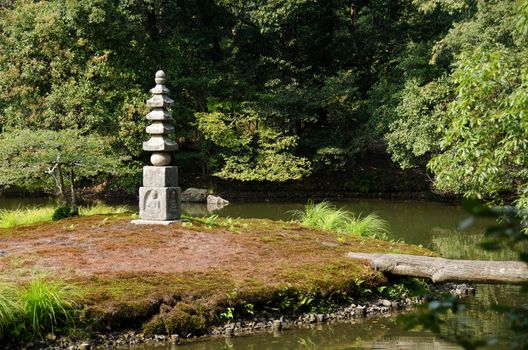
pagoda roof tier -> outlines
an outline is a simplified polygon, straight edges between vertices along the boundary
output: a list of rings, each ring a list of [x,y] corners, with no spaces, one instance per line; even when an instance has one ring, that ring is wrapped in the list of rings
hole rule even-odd
[[[162,135],[153,135],[149,140],[143,143],[143,150],[147,151],[158,152],[166,152],[178,150],[178,146],[176,142]]]
[[[172,113],[165,110],[161,108],[156,108],[147,114],[146,117],[149,120],[154,120],[165,121],[172,120]]]
[[[157,95],[164,94],[162,95],[167,95],[171,92],[170,91],[165,85],[157,84],[155,87],[150,90],[151,93]]]
[[[174,103],[174,101],[168,97],[163,95],[154,95],[153,97],[148,100],[147,101],[147,106],[153,108],[166,108],[171,107]]]
[[[146,132],[149,134],[169,134],[173,133],[175,129],[174,126],[168,123],[163,123],[158,121],[146,127]]]

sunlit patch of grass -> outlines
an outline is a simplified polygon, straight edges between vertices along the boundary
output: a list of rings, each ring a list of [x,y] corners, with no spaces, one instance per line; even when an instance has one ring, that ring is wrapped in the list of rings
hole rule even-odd
[[[297,210],[292,212],[293,219],[297,221],[303,226],[337,232],[341,234],[346,234],[364,236],[380,239],[387,239],[389,232],[389,226],[387,222],[375,214],[372,213],[364,217],[354,215],[354,214],[342,209],[337,209],[328,202],[315,203],[309,202],[303,210]]]
[[[317,228],[325,230],[339,230],[347,217],[347,212],[341,209],[337,209],[327,202],[322,202],[317,204],[310,202],[305,206],[304,210],[298,210],[292,211],[292,217],[303,225],[308,227]]]
[[[10,210],[0,210],[0,228],[13,228],[18,226],[38,224],[52,221],[52,217],[55,210],[54,206],[47,206],[43,207],[21,208]],[[79,214],[83,216],[118,214],[128,213],[132,211],[126,206],[111,206],[103,204],[97,204],[79,208]]]
[[[50,206],[45,207],[21,208],[10,210],[0,210],[0,228],[10,228],[23,225],[28,225],[46,222],[51,221],[52,216],[54,211],[54,208]]]

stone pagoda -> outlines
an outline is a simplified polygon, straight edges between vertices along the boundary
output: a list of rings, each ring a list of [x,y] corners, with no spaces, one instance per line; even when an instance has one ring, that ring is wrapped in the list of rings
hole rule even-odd
[[[165,86],[166,74],[161,70],[155,73],[156,86],[149,91],[154,95],[147,102],[147,106],[152,109],[145,117],[152,122],[145,130],[151,136],[149,140],[143,143],[143,150],[153,153],[150,158],[152,166],[144,166],[143,171],[143,186],[139,190],[139,212],[140,220],[132,220],[136,224],[168,224],[176,222],[180,219],[181,209],[181,190],[178,186],[178,170],[176,166],[170,166],[171,160],[171,152],[177,150],[177,143],[168,136],[175,131],[172,122],[172,113],[167,110],[173,105],[174,101],[168,97],[170,90]]]

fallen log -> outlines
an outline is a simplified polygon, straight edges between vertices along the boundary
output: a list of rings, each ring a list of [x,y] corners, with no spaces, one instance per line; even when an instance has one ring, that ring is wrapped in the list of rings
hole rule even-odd
[[[435,283],[450,282],[500,283],[503,284],[523,284],[528,283],[528,264],[518,261],[495,261],[473,260],[455,260],[442,258],[400,254],[381,254],[359,253],[349,252],[348,257],[358,259],[369,260],[371,264],[376,270],[393,275],[429,278]]]

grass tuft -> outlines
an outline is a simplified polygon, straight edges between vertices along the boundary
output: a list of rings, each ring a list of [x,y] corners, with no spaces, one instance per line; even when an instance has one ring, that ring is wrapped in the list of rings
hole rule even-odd
[[[17,318],[21,311],[21,306],[19,298],[19,290],[13,285],[5,283],[0,283],[0,340],[6,330],[14,324]]]
[[[351,234],[371,237],[376,239],[380,239],[387,240],[389,235],[389,226],[387,221],[380,218],[377,214],[372,213],[362,218],[360,216],[356,217],[352,215],[346,219],[347,221],[344,226],[344,231]]]
[[[337,209],[329,203],[325,201],[317,204],[311,202],[307,203],[304,210],[297,210],[292,212],[292,218],[304,226],[331,231],[335,231],[339,233],[344,234],[367,236],[378,239],[388,239],[389,227],[388,223],[377,215],[372,213],[364,217],[354,215],[354,214],[342,209]]]
[[[60,325],[68,325],[73,323],[73,314],[76,305],[74,301],[79,295],[75,287],[62,281],[48,281],[41,278],[36,278],[24,286],[5,283],[0,283],[0,340],[13,338],[23,338],[30,339],[40,335],[41,336],[49,332],[54,332],[56,327]]]
[[[72,286],[60,281],[49,282],[42,279],[36,279],[31,281],[25,289],[21,293],[21,301],[23,313],[26,319],[26,323],[33,332],[40,334],[45,331],[54,331],[54,326],[60,323],[66,324],[72,321],[72,311],[74,307],[74,303],[72,298],[76,293]]]

